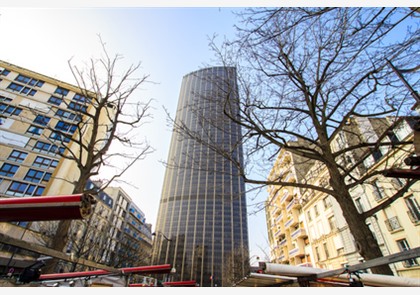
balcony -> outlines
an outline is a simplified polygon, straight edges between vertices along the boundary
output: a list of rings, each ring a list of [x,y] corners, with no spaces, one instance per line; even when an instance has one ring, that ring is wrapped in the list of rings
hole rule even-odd
[[[289,213],[288,218],[284,225],[285,229],[286,229],[292,226],[296,226],[299,222],[299,219],[298,215],[297,210],[292,210],[290,214]]]
[[[305,256],[304,248],[299,246],[298,246],[294,248],[289,251],[289,256],[290,258],[297,257],[301,257]]]
[[[287,219],[289,220],[285,223],[285,227],[288,228],[292,226],[294,226],[298,224],[298,222],[297,218],[291,217],[293,218]]]
[[[276,238],[281,234],[281,229],[278,229],[274,235]]]
[[[286,182],[295,182],[296,180],[295,176],[290,170],[285,177],[284,180]]]
[[[291,200],[291,202],[286,206],[286,210],[289,211],[292,209],[300,209],[301,207],[301,206],[297,197],[295,195]]]
[[[276,223],[280,223],[283,219],[283,215],[281,212],[280,214],[275,220]]]
[[[412,223],[418,223],[420,220],[420,213],[417,211],[413,212],[415,211],[408,210],[410,211],[407,211],[407,213]]]
[[[280,203],[282,204],[287,201],[290,201],[291,200],[293,196],[290,192],[286,190],[281,198]]]
[[[281,263],[285,263],[289,261],[289,256],[286,252],[284,253],[283,254],[279,256],[279,260]]]
[[[285,246],[287,242],[287,241],[288,240],[284,239],[280,241],[279,246]]]
[[[306,238],[307,236],[306,230],[304,228],[300,228],[291,233],[291,238],[293,239],[302,238]]]
[[[275,207],[271,212],[272,216],[276,216],[281,213],[281,208],[279,207]]]
[[[392,232],[397,230],[402,229],[402,228],[397,217],[395,216],[390,218],[386,220],[385,219],[385,223],[387,227],[388,231]]]

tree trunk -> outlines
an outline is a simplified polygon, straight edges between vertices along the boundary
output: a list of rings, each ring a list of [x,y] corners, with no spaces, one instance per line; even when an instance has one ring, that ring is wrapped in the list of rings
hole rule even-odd
[[[332,187],[337,194],[335,198],[342,209],[343,215],[355,240],[356,246],[359,253],[365,260],[369,260],[383,256],[377,241],[372,232],[357,210],[355,205],[349,192],[345,187],[344,179],[341,176],[338,171],[332,171],[333,169],[329,168],[330,176],[330,183]],[[372,267],[371,269],[374,274],[394,275],[389,265],[381,265],[383,266]]]
[[[72,221],[73,220],[60,220],[54,237],[52,240],[51,249],[63,252],[65,246],[66,246],[68,239],[68,234]],[[46,266],[42,268],[42,273],[52,273],[56,272],[56,268],[59,262],[59,259],[54,258],[46,262]],[[74,194],[82,193],[87,182],[86,177],[80,177],[80,179],[73,191],[73,195]]]
[[[63,252],[63,250],[66,245],[68,236],[68,232],[72,221],[70,220],[61,220],[58,225],[58,227],[54,238],[53,239],[52,244],[50,248],[58,251]],[[57,271],[55,269],[59,262],[59,259],[54,258],[46,262],[46,266],[42,268],[42,273],[53,273]]]

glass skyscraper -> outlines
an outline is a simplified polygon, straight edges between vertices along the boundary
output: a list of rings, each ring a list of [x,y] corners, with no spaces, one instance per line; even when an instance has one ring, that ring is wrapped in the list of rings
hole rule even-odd
[[[224,282],[223,277],[237,268],[245,274],[249,255],[248,250],[248,234],[245,189],[244,181],[240,176],[234,162],[243,163],[240,126],[228,118],[224,113],[224,109],[228,109],[230,114],[236,114],[239,106],[236,75],[236,69],[232,67],[210,67],[187,74],[183,77],[164,181],[156,226],[152,263],[157,264],[170,263],[176,270],[171,279],[176,281],[195,280],[201,286],[223,286]]]

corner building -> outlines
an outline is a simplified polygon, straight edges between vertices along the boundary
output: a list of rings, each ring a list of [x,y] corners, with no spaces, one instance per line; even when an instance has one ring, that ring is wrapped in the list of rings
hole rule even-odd
[[[193,72],[183,77],[169,154],[156,226],[152,263],[158,264],[169,263],[176,271],[168,278],[173,281],[195,280],[199,286],[224,286],[227,276],[232,276],[232,268],[238,269],[245,275],[246,267],[244,261],[248,262],[248,236],[246,202],[244,182],[233,163],[222,156],[211,147],[215,147],[226,152],[236,161],[243,163],[240,126],[234,123],[224,115],[223,109],[226,97],[230,98],[229,106],[234,112],[239,107],[236,77],[236,69],[232,67],[210,67]]]

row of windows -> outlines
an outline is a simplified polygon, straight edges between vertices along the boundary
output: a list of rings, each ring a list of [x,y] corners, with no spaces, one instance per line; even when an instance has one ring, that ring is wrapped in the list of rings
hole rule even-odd
[[[83,105],[90,101],[86,97],[76,93],[73,98],[74,102],[71,102],[68,107],[73,110],[77,111],[86,112],[87,107]],[[38,91],[24,85],[18,84],[20,83],[11,82],[7,88],[13,91],[21,94],[25,94],[30,96],[34,96]],[[42,87],[45,82],[41,80],[39,80],[20,74],[14,80],[31,86],[38,87]],[[63,101],[64,96],[68,95],[69,90],[62,87],[58,86],[54,92],[56,94],[61,95],[61,98],[57,96],[51,96],[48,101],[50,103],[56,105],[60,105]],[[11,72],[5,69],[1,73],[1,75],[6,76]]]
[[[49,181],[51,177],[51,173],[49,172],[41,171],[33,169],[29,169],[25,177],[24,176],[24,180],[32,182],[39,183],[43,181]],[[0,169],[0,175],[2,176],[13,177],[19,168],[20,166],[7,163],[3,163],[3,164]]]
[[[0,101],[9,102],[13,101],[11,100],[13,99],[0,95]]]
[[[12,115],[18,116],[22,111],[22,109],[17,107],[8,105],[3,103],[0,103],[0,114],[7,114],[11,116]]]
[[[44,84],[44,81],[31,78],[27,76],[25,76],[21,74],[19,74],[15,79],[15,80],[23,83],[26,84],[33,86],[40,87]]]
[[[30,96],[34,96],[36,94],[37,90],[25,86],[14,82],[11,82],[7,88],[13,91],[17,92],[21,94],[25,94]]]
[[[56,145],[40,141],[37,141],[33,149],[35,151],[50,153],[55,154],[63,154],[65,149],[64,147],[59,147]]]
[[[21,108],[2,103],[0,103],[0,113],[3,114],[13,115],[18,116],[22,112]],[[67,111],[61,110],[57,110],[56,115],[60,117],[68,118],[68,119],[72,120],[81,121],[81,116]],[[55,128],[63,131],[72,133],[76,130],[76,126],[71,124],[60,121]],[[47,116],[41,115],[37,115],[34,120],[34,123],[44,126],[48,124],[51,118]]]
[[[27,183],[17,181],[13,181],[8,188],[5,193],[7,195],[20,197],[29,196],[42,196],[43,193],[45,189],[45,187]],[[2,181],[1,177],[0,179],[0,183]]]

